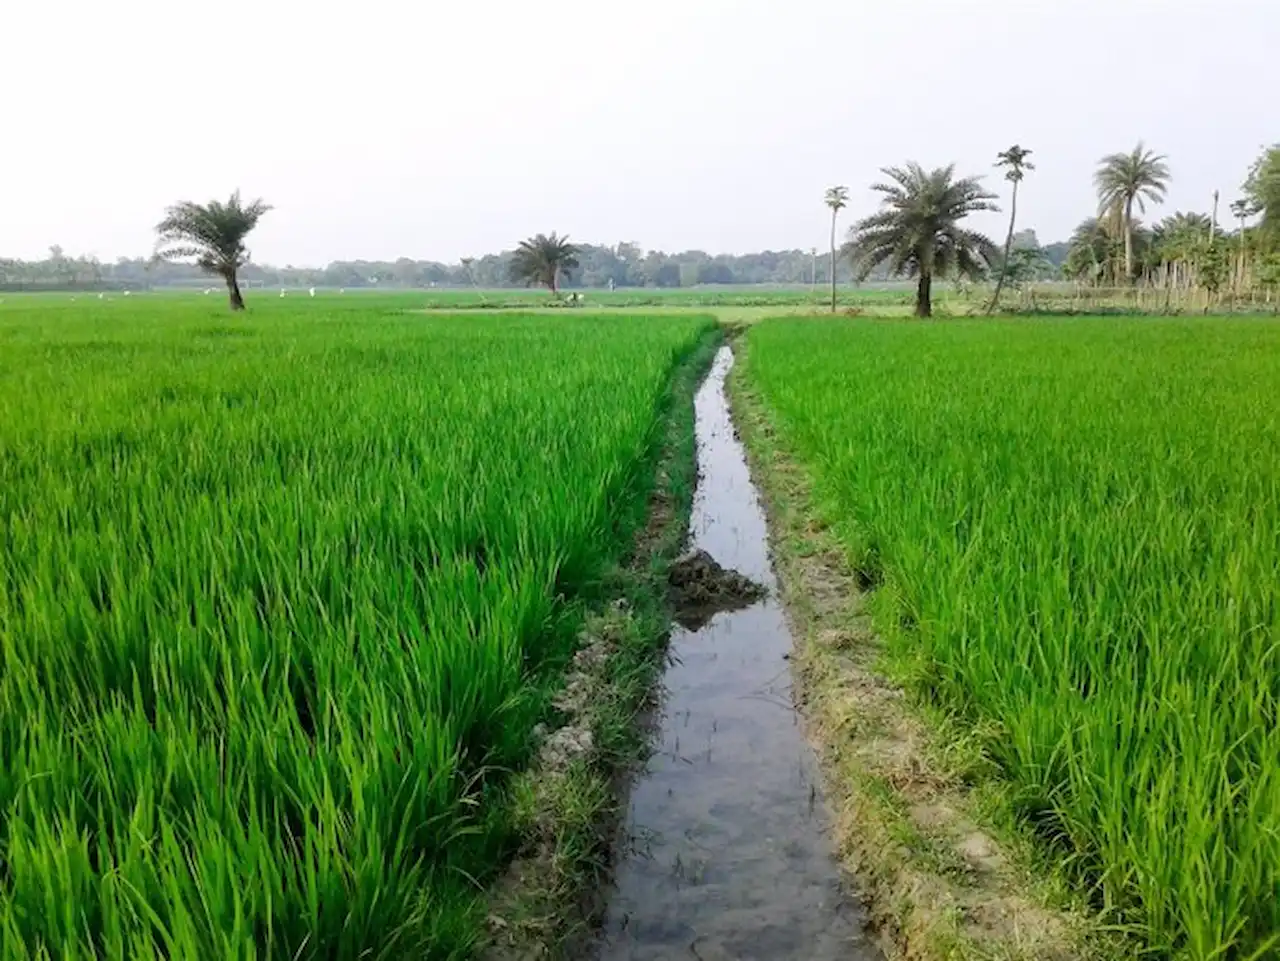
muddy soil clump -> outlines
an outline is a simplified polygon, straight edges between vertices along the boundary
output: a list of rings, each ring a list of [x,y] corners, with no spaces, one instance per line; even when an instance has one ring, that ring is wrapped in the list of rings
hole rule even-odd
[[[676,622],[686,630],[695,631],[706,625],[717,612],[742,610],[767,596],[767,589],[738,572],[721,567],[706,551],[699,550],[683,556],[671,566],[668,577],[669,593]]]

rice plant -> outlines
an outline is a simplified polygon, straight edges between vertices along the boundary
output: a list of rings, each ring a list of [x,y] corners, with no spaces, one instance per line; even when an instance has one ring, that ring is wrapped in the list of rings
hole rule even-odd
[[[819,508],[840,534],[854,564],[885,575],[876,605],[890,667],[920,695],[999,732],[986,746],[1009,779],[1020,811],[1086,884],[1109,921],[1138,926],[1157,955],[1197,961],[1275,957],[1280,949],[1280,500],[1280,326],[1263,321],[1207,320],[904,323],[772,320],[749,331],[749,367],[786,441],[814,477]]]
[[[670,374],[710,323],[699,319],[403,315],[360,305],[269,305],[234,320],[210,303],[7,304],[0,313],[0,936],[4,958],[452,958],[466,955],[483,921],[476,896],[509,846],[502,773],[525,763],[557,669],[572,653],[576,599],[631,537],[632,504],[645,493]]]

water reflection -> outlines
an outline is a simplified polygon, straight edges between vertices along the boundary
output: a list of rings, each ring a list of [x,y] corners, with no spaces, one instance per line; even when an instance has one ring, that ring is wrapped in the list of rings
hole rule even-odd
[[[838,869],[828,847],[824,812],[814,776],[814,762],[793,708],[787,655],[793,644],[783,613],[772,598],[743,611],[718,614],[697,632],[673,628],[660,741],[644,773],[632,789],[622,858],[600,948],[601,959],[767,959],[771,961],[878,958],[865,934],[862,909],[842,891]],[[699,478],[690,525],[695,547],[708,551],[717,561],[771,587],[777,585],[768,557],[765,518],[729,415],[723,384],[734,359],[724,347],[696,398]]]

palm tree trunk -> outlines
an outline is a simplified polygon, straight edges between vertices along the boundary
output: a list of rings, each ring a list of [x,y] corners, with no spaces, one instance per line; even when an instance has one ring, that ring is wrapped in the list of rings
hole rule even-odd
[[[920,318],[928,318],[932,316],[931,301],[931,271],[922,268],[918,282],[915,315]]]
[[[245,309],[245,305],[238,282],[236,274],[233,272],[227,274],[225,278],[229,293],[229,303],[231,311],[241,311]]]
[[[1245,225],[1245,220],[1241,216],[1240,221],[1241,228],[1240,233],[1239,280],[1239,285],[1242,291],[1245,285],[1247,270],[1247,252],[1246,248],[1247,238],[1247,231]]]
[[[547,284],[552,295],[555,296],[558,294],[557,285],[557,271],[552,270],[549,275]]]
[[[836,279],[836,239],[837,209],[833,208],[830,239],[831,260],[830,265],[831,309],[832,314],[836,312],[837,302]]]
[[[987,310],[988,314],[992,314],[998,305],[1004,284],[1006,280],[1014,235],[1017,206],[1018,186],[1018,181],[1014,179],[1012,193],[1009,225],[1004,250],[1004,257],[996,288]]]
[[[1131,283],[1134,279],[1133,262],[1133,241],[1132,218],[1132,199],[1128,199],[1124,208],[1124,220],[1123,224],[1125,248],[1125,268],[1126,280]]]

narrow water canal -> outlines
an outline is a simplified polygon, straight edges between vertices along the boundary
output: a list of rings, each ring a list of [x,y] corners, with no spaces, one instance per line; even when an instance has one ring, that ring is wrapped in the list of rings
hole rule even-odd
[[[815,763],[793,707],[788,661],[793,642],[783,613],[772,593],[768,599],[742,611],[719,614],[695,633],[674,627],[658,748],[632,790],[615,885],[599,953],[600,961],[676,959],[763,961],[869,961],[879,956],[865,932],[862,909],[843,893],[838,868],[828,846],[825,815],[815,779]],[[769,561],[765,518],[730,417],[724,386],[734,355],[725,346],[695,398],[699,472],[691,522],[692,546],[707,551],[721,564],[774,588],[777,584]]]

